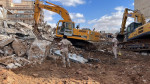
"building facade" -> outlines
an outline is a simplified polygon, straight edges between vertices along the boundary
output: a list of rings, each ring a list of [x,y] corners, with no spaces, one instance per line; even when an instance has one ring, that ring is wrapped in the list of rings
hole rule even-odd
[[[12,4],[12,0],[0,0],[0,6],[2,7],[6,7],[4,8],[11,6]]]
[[[0,0],[0,4],[2,2],[3,7],[4,7],[11,11],[13,14],[8,15],[7,18],[12,21],[17,22],[22,22],[32,25],[34,25],[34,1],[30,0],[22,0],[21,3],[13,3],[13,1],[11,0]],[[40,15],[39,25],[43,24],[44,22],[44,13],[45,12],[41,11],[41,17]]]
[[[134,4],[135,10],[137,9],[141,11],[142,15],[143,13],[146,19],[150,19],[150,0],[134,0]]]

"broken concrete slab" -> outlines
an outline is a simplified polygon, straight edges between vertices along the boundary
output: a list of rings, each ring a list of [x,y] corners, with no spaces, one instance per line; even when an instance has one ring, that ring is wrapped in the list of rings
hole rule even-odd
[[[11,63],[7,65],[6,68],[11,69],[15,69],[19,67],[17,66],[13,63]]]
[[[4,51],[2,50],[0,50],[0,54],[4,54]]]
[[[44,40],[35,40],[32,44],[28,52],[28,59],[31,61],[40,63],[46,58],[47,54],[46,52],[51,49],[48,49],[48,46],[50,46],[51,42]]]
[[[17,30],[17,29],[5,28],[5,30],[4,28],[2,32],[4,33],[11,34],[20,33],[22,32]]]
[[[48,35],[45,34],[41,36],[43,37],[43,38],[49,41],[53,41],[55,39],[53,38]]]
[[[17,55],[17,56],[21,57],[19,56],[24,56],[26,54],[27,50],[27,45],[20,40],[19,39],[15,39],[12,44],[12,46],[14,50],[14,51]]]
[[[22,22],[18,22],[16,23],[24,27],[25,28],[27,28],[31,30],[33,29],[32,25],[27,24]]]
[[[4,34],[0,34],[0,41],[7,39],[13,38],[9,36]]]
[[[83,64],[88,62],[88,60],[84,58],[80,55],[69,53],[68,56],[69,54],[69,59],[71,59],[71,60],[76,62],[83,63]],[[56,50],[54,53],[55,55],[62,56],[62,53],[61,55],[60,50]]]
[[[16,66],[21,67],[21,64],[18,63],[14,63]]]
[[[10,56],[5,56],[1,58],[0,59],[0,63],[7,65],[10,63],[11,63],[15,62],[14,57],[16,55],[12,55]]]
[[[0,47],[2,48],[10,43],[14,41],[14,39],[12,38],[8,38],[10,39],[4,39],[0,41]]]
[[[13,59],[16,60],[14,61],[22,66],[28,65],[32,63],[28,60],[22,57],[17,57]]]

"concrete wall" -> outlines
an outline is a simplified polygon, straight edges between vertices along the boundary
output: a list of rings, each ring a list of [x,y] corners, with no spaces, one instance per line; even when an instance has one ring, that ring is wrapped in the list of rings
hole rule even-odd
[[[134,0],[134,4],[135,10],[137,9],[141,11],[144,15],[146,18],[146,19],[150,19],[150,0]]]

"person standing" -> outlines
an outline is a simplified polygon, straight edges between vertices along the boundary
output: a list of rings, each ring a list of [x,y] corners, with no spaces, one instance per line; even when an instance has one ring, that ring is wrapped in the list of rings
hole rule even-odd
[[[70,62],[69,58],[68,53],[71,49],[70,49],[72,45],[72,44],[68,39],[67,41],[67,36],[63,36],[63,38],[60,42],[61,48],[62,60],[64,65],[62,66],[64,67],[68,67],[66,66],[70,67]]]
[[[113,53],[115,57],[116,60],[117,58],[118,48],[117,43],[118,45],[118,41],[115,36],[114,36],[112,40],[113,45],[112,48]]]

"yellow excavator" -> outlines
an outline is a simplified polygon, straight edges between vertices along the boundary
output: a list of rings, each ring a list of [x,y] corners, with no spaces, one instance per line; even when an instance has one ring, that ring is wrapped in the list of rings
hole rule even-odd
[[[35,33],[37,37],[41,38],[41,36],[38,29],[38,25],[40,16],[40,12],[42,9],[46,9],[46,10],[54,12],[60,15],[63,19],[64,20],[59,20],[59,22],[57,24],[56,33],[56,37],[58,37],[62,38],[64,35],[67,36],[68,39],[75,45],[79,45],[79,47],[84,47],[89,48],[88,46],[90,45],[91,46],[89,42],[96,42],[100,41],[100,33],[98,32],[93,31],[86,29],[81,29],[75,28],[75,24],[71,19],[69,14],[67,10],[62,7],[46,1],[47,4],[50,4],[48,5],[44,5],[46,4],[42,3],[38,0],[36,0],[35,3],[34,19],[35,20],[34,33]]]
[[[122,23],[121,27],[120,32],[117,36],[118,41],[120,42],[119,45],[121,48],[125,49],[129,49],[135,51],[150,50],[150,37],[149,39],[150,35],[150,23],[146,23],[144,15],[138,10],[133,10],[126,8],[124,12]],[[133,22],[127,26],[127,27],[126,29],[126,24],[128,16],[129,17],[130,17],[134,18],[134,22]]]

